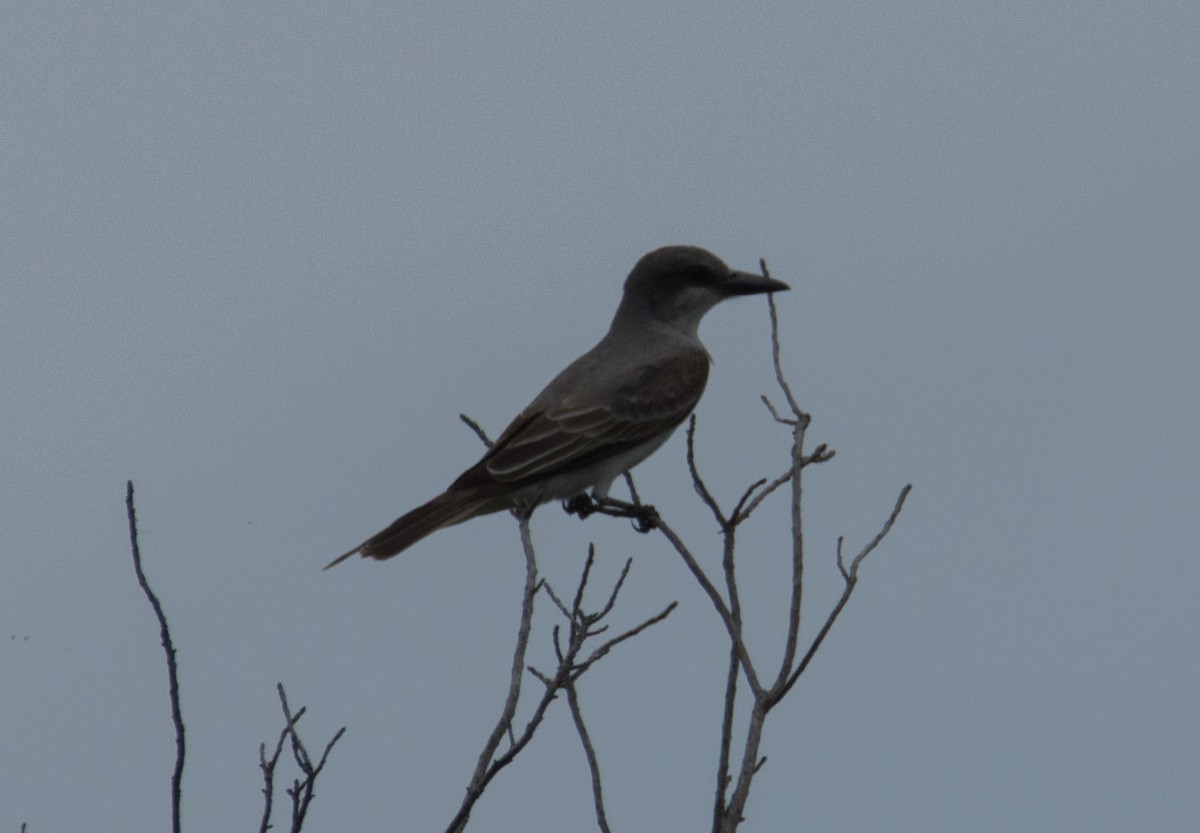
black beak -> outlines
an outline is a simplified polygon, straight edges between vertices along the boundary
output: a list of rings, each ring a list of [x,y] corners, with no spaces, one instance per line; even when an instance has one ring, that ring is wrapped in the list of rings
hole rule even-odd
[[[720,284],[720,291],[727,296],[734,296],[767,293],[790,290],[788,284],[757,274],[738,271],[733,271],[730,278]]]

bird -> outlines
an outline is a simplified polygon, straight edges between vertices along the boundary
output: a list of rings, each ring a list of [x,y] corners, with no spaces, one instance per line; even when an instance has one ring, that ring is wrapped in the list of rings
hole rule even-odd
[[[605,504],[613,481],[655,452],[696,407],[706,385],[711,357],[697,336],[701,318],[721,301],[734,297],[788,290],[789,286],[764,274],[733,270],[712,253],[700,247],[675,245],[653,250],[639,259],[624,282],[623,295],[607,333],[597,344],[560,372],[500,434],[481,459],[458,477],[443,493],[405,514],[378,533],[331,562],[325,570],[357,554],[379,560],[395,556],[437,530],[507,508],[528,511],[547,501],[577,499]]]

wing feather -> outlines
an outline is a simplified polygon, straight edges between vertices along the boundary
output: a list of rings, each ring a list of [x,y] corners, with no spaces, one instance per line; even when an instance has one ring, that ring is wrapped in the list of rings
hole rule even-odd
[[[489,480],[509,484],[542,477],[582,467],[637,446],[680,424],[695,407],[706,384],[709,360],[706,351],[695,349],[681,352],[664,361],[645,366],[620,383],[593,392],[583,403],[577,395],[571,407],[532,409],[519,416],[498,439],[490,452],[458,481],[464,486]]]

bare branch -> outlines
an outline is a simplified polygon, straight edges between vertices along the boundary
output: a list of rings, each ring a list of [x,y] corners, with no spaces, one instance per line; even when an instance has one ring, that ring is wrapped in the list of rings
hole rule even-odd
[[[587,660],[574,666],[574,672],[572,676],[576,678],[611,651],[613,647],[635,636],[650,627],[665,619],[678,605],[678,601],[673,601],[659,613],[646,620],[639,625],[604,643],[598,648],[594,650]]]
[[[265,744],[260,742],[259,755],[259,764],[263,777],[264,810],[260,824],[260,833],[267,833],[271,826],[270,820],[273,809],[274,789],[274,772],[285,742],[292,728],[305,712],[305,708],[301,708],[287,725],[280,732],[274,752],[269,762],[265,756]]]
[[[737,581],[737,577],[734,557],[736,548],[736,527],[730,525],[723,534],[722,571],[725,578],[730,617],[737,633],[742,633],[743,623],[740,596]]]
[[[560,635],[561,631],[560,626],[556,625],[553,629],[552,634],[552,642],[558,662],[561,664],[565,655],[560,639]],[[574,634],[575,626],[575,620],[571,616],[571,633]]]
[[[625,471],[623,476],[630,494],[630,499],[633,504],[637,505],[641,505],[641,500],[630,471]]]
[[[632,565],[632,559],[628,557],[604,607],[594,615],[597,622],[607,616],[614,606],[618,595],[628,575]],[[590,557],[593,547],[589,544],[589,557]],[[581,595],[577,600],[577,602],[581,600]],[[576,608],[578,611],[578,603]]]
[[[700,475],[696,464],[694,443],[697,420],[694,413],[689,419],[687,434],[687,463],[692,479],[694,488],[704,503],[708,506],[723,531],[727,528],[728,522]]]
[[[460,414],[459,417],[476,435],[489,450],[493,447],[493,442],[488,436],[482,427],[474,420],[465,414]]]
[[[735,506],[730,518],[732,523],[737,523],[744,518],[742,511],[747,502],[756,489],[768,482],[766,478],[762,478],[749,485]]]
[[[713,831],[718,830],[726,811],[726,798],[730,780],[729,772],[732,743],[733,724],[735,713],[737,687],[740,665],[736,648],[731,646],[726,677],[726,686],[723,709],[717,775],[717,784],[715,792]]]
[[[802,458],[802,466],[807,466],[814,463],[821,463],[829,461],[836,455],[836,451],[827,447],[827,445],[822,443],[816,447],[811,455]]]
[[[789,425],[794,424],[795,420],[783,417],[779,414],[771,400],[765,395],[760,395],[760,399],[764,404],[773,418],[780,423]]]
[[[570,611],[558,597],[551,585],[547,582],[542,582],[542,588],[547,594],[555,605],[566,619],[570,620],[572,616]]]
[[[797,420],[807,423],[809,419],[808,415],[801,410],[783,373],[780,354],[780,343],[778,325],[778,317],[773,293],[768,293],[767,297],[771,324],[772,357],[777,383],[784,395],[791,411]],[[760,259],[760,264],[764,277],[769,277],[765,262]]]
[[[590,573],[592,567],[594,563],[595,551],[593,544],[589,544],[587,555],[573,602],[570,619],[574,628],[576,620],[580,615],[583,596]],[[625,573],[621,577],[623,582]],[[615,596],[616,590],[613,591]]]
[[[769,707],[772,707],[784,698],[804,672],[850,598],[857,584],[859,567],[863,561],[878,545],[892,528],[901,511],[912,486],[908,484],[902,490],[887,520],[880,531],[872,540],[851,562],[849,569],[845,568],[841,553],[842,539],[838,541],[838,565],[845,581],[843,592],[804,656],[784,685],[771,698]]]
[[[803,657],[796,665],[803,596],[804,557],[802,503],[802,471],[806,466],[831,460],[836,453],[822,444],[809,454],[804,453],[804,437],[812,418],[801,409],[783,372],[777,312],[772,295],[768,295],[771,330],[772,363],[777,383],[792,414],[784,417],[766,395],[761,398],[775,422],[789,426],[792,433],[791,464],[786,472],[771,481],[760,480],[745,490],[723,530],[726,538],[723,565],[728,590],[726,603],[676,535],[672,541],[698,582],[711,599],[729,633],[731,640],[713,816],[713,831],[732,833],[741,824],[752,781],[768,759],[758,753],[768,712],[784,698],[811,661],[851,595],[863,560],[874,550],[894,525],[910,487],[905,487],[881,532],[847,565],[842,553],[842,539],[838,539],[837,566],[846,584],[844,592]],[[757,683],[741,634],[741,614],[734,559],[734,530],[770,495],[787,483],[791,483],[792,583],[784,653],[777,676],[768,690]],[[746,673],[752,696],[736,780],[731,775],[733,751],[733,730],[739,673]],[[696,488],[702,499],[712,510],[714,502],[705,489]],[[688,467],[694,470],[694,450],[689,436]],[[760,262],[764,276],[768,276],[765,262]],[[660,524],[671,540],[670,528]]]
[[[852,579],[857,577],[858,568],[864,559],[873,552],[891,530],[901,511],[912,488],[912,484],[907,484],[901,491],[893,508],[888,518],[878,534],[859,552],[851,562],[849,573]]]
[[[527,670],[543,684],[543,692],[522,732],[502,755],[494,756],[499,736],[494,732],[495,745],[489,741],[462,806],[447,828],[448,832],[458,833],[464,829],[472,808],[493,777],[513,760],[528,744],[545,717],[546,711],[558,694],[619,643],[634,636],[667,616],[676,605],[671,605],[660,614],[601,646],[584,662],[578,662],[578,655],[588,639],[604,631],[607,627],[595,627],[610,611],[629,568],[628,563],[609,595],[609,601],[599,613],[587,614],[582,611],[582,599],[595,550],[589,548],[588,562],[584,569],[572,606],[569,610],[559,600],[555,603],[571,625],[565,650],[560,640],[558,626],[554,631],[554,644],[559,666],[552,676],[531,667]],[[532,614],[532,597],[540,586],[534,579],[533,551],[528,532],[528,516],[523,516],[522,539],[526,545],[527,561],[527,601]],[[497,729],[501,734],[506,730],[511,734],[512,719],[519,690],[519,682],[510,686],[510,699]],[[520,672],[528,639],[527,624],[523,617],[519,646],[520,664],[514,659],[514,675]],[[557,598],[547,584],[548,593]]]
[[[750,485],[739,500],[728,520],[729,525],[735,526],[746,520],[765,498],[792,479],[796,469],[792,467],[770,482],[765,478],[761,478]],[[800,466],[804,467],[814,463],[826,462],[834,457],[836,452],[822,444],[809,456],[800,458]],[[761,492],[755,494],[755,490],[767,483]],[[790,425],[796,425],[796,420],[784,421]],[[753,500],[749,500],[753,494]]]
[[[291,747],[298,766],[306,773],[312,769],[311,763],[308,758],[307,751],[295,731],[295,723],[299,716],[293,717],[288,704],[285,691],[281,683],[277,683],[277,692],[286,721],[285,731],[292,742]]]
[[[286,790],[292,801],[292,820],[291,833],[299,833],[302,829],[311,802],[315,796],[315,781],[324,767],[332,749],[346,732],[346,727],[341,727],[327,744],[317,765],[313,765],[309,754],[303,742],[296,731],[295,726],[300,717],[305,712],[303,708],[293,716],[290,710],[282,683],[277,683],[277,692],[286,723],[284,733],[290,738],[293,756],[305,779],[294,779],[292,787]],[[265,825],[269,820],[269,815],[263,819]],[[271,761],[272,771],[275,762]]]
[[[752,691],[757,692],[762,690],[754,667],[742,638],[740,627],[731,614],[729,607],[691,552],[675,532],[660,518],[658,528],[681,556],[689,570],[708,596],[726,628]]]
[[[168,690],[172,720],[175,732],[176,757],[171,779],[172,833],[180,833],[181,784],[185,758],[185,730],[181,713],[176,656],[176,652],[162,605],[150,586],[143,570],[138,538],[134,500],[134,487],[131,479],[127,483],[126,504],[132,554],[137,580],[152,608],[159,623],[161,641],[166,657],[168,676]]]
[[[771,688],[775,692],[784,685],[794,663],[798,644],[803,600],[804,550],[802,507],[803,486],[802,481],[804,441],[809,420],[800,415],[792,426],[791,498],[792,568],[792,584],[784,652],[779,671]],[[773,326],[772,335],[777,350],[778,341],[776,331]]]
[[[771,481],[748,503],[743,512],[740,505],[735,512],[735,516],[739,522],[744,520],[771,494],[784,484],[790,481],[793,475],[794,470],[790,468],[778,477]]]
[[[464,828],[473,807],[494,775],[510,761],[525,744],[520,741],[513,742],[503,758],[496,759],[495,754],[503,737],[512,730],[512,724],[520,694],[525,665],[525,657],[531,629],[535,598],[539,585],[535,553],[532,542],[529,525],[532,510],[516,512],[526,567],[526,576],[518,634],[511,667],[510,684],[501,715],[482,750],[467,788],[463,803],[447,829],[456,833]],[[540,722],[540,714],[535,713],[536,722]],[[527,728],[527,733],[531,738],[532,732]]]
[[[731,517],[731,522],[737,524],[747,519],[750,515],[762,502],[767,497],[792,479],[795,469],[789,469],[768,483],[765,479],[759,480],[749,488]],[[822,463],[830,460],[837,454],[834,450],[828,449],[825,444],[820,444],[810,455],[801,457],[801,468],[816,463]],[[768,484],[755,495],[743,510],[743,503],[752,492],[764,483]],[[790,425],[795,425],[795,421],[786,421]]]
[[[743,819],[744,809],[748,800],[751,784],[761,765],[757,751],[760,745],[767,712],[765,694],[755,696],[748,721],[742,759],[735,785],[717,829],[723,833],[727,831],[734,831]]]
[[[314,777],[320,773],[326,764],[329,755],[333,747],[336,743],[346,732],[346,727],[341,727],[326,745],[324,749],[320,760],[313,773]]]
[[[611,833],[607,822],[603,799],[600,771],[595,751],[581,713],[576,686],[574,680],[569,680],[566,685],[566,689],[569,708],[586,757],[590,773],[596,819],[601,833]]]

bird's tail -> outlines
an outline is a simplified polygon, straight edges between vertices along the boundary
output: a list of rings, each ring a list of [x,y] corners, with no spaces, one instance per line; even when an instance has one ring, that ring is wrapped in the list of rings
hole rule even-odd
[[[330,563],[323,569],[329,569],[356,554],[381,560],[393,557],[423,538],[444,527],[459,523],[481,513],[488,501],[470,491],[455,491],[451,490],[410,511],[396,520],[388,527]]]

